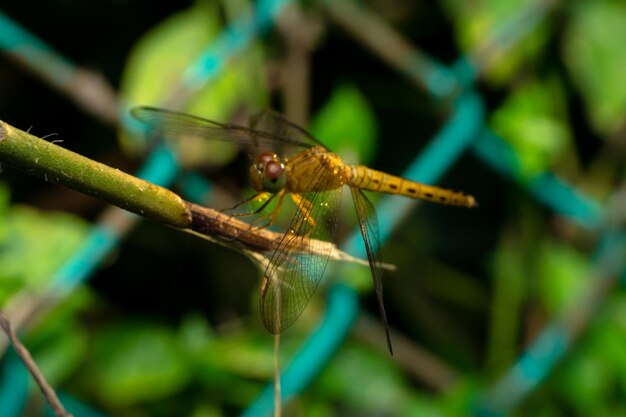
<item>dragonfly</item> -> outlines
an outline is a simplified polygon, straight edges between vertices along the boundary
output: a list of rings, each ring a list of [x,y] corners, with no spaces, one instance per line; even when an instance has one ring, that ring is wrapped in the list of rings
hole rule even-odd
[[[389,351],[393,353],[387,318],[383,302],[382,265],[378,220],[374,207],[363,191],[392,194],[444,204],[471,208],[477,206],[476,200],[470,195],[412,181],[361,165],[349,165],[306,130],[288,120],[280,113],[270,110],[262,110],[250,118],[248,126],[213,121],[190,114],[152,107],[134,107],[131,111],[132,116],[167,137],[194,137],[211,140],[226,141],[253,148],[256,152],[248,171],[249,182],[255,193],[248,201],[265,201],[252,214],[263,212],[273,200],[274,206],[267,215],[269,219],[263,227],[273,225],[285,197],[289,196],[295,204],[296,208],[290,223],[279,244],[269,258],[260,286],[260,314],[263,325],[270,333],[280,334],[296,321],[312,297],[322,278],[332,251],[332,245],[321,246],[312,251],[300,250],[306,244],[335,242],[342,191],[346,187],[350,189],[372,276],[378,306],[384,327]]]

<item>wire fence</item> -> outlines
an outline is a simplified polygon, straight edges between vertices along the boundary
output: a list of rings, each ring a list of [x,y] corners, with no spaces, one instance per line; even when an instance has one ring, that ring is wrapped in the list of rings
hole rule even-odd
[[[548,171],[522,182],[518,171],[519,157],[514,149],[492,131],[485,122],[485,106],[479,92],[473,85],[488,55],[495,49],[505,49],[530,33],[558,2],[538,1],[526,6],[494,32],[483,48],[447,67],[420,52],[377,18],[347,1],[328,2],[324,3],[331,19],[404,75],[415,81],[416,88],[422,88],[440,100],[451,102],[451,110],[447,121],[403,173],[404,177],[424,183],[436,183],[464,152],[472,152],[496,173],[520,184],[539,202],[555,213],[603,236],[591,263],[595,290],[585,294],[578,304],[589,306],[582,312],[583,320],[570,320],[573,312],[567,311],[546,325],[538,337],[526,349],[511,368],[491,386],[476,396],[472,409],[475,416],[503,416],[510,412],[542,382],[568,350],[582,329],[582,324],[592,319],[593,309],[613,287],[607,283],[616,282],[624,272],[626,247],[621,231],[605,221],[612,215],[595,201]],[[340,347],[355,322],[359,307],[357,292],[344,284],[333,284],[329,291],[325,315],[319,326],[308,338],[283,372],[283,397],[287,399],[300,393],[313,382]],[[271,26],[276,18],[290,2],[266,0],[257,2],[255,11],[243,16],[226,29],[191,65],[165,105],[183,103],[216,75],[227,68],[232,58],[246,51],[246,47]],[[72,85],[82,70],[4,15],[0,14],[0,47],[55,88],[81,102],[86,101]],[[88,280],[98,266],[117,245],[138,218],[119,209],[109,209],[126,219],[127,228],[112,227],[109,213],[102,216],[103,220],[93,226],[81,249],[58,271],[48,292],[60,300]],[[25,372],[10,354],[4,361],[0,374],[0,402],[6,416],[20,416],[28,395]],[[170,186],[179,174],[175,155],[163,146],[148,157],[137,175],[158,185]],[[407,199],[383,198],[377,206],[383,243],[392,233],[413,210],[415,203]],[[273,409],[272,386],[268,386],[242,416],[268,416]],[[365,257],[358,230],[341,246],[344,251],[359,257]],[[387,36],[403,47],[391,53],[380,48],[375,41]],[[365,22],[373,31],[372,38],[358,35],[354,26]],[[125,103],[117,111],[118,121],[128,124],[127,109],[132,103]],[[92,104],[93,111],[105,120],[112,121],[111,112]],[[81,404],[81,416],[99,415]],[[76,402],[71,398],[61,396],[62,401]],[[333,273],[340,274],[342,269],[336,268]],[[33,309],[39,306],[34,298]],[[201,189],[209,186],[200,182]]]

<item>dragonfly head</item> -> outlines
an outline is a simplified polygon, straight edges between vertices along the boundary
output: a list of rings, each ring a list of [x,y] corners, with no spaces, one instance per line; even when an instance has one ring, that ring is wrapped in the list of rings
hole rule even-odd
[[[249,170],[249,180],[251,185],[255,191],[264,191],[274,193],[281,191],[285,187],[286,183],[285,166],[276,154],[269,152],[265,152],[256,156]]]

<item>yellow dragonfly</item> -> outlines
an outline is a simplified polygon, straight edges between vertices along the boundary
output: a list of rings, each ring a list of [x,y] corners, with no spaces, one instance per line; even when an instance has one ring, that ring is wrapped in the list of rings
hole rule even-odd
[[[349,165],[301,127],[290,122],[277,112],[264,110],[251,117],[249,127],[216,122],[188,114],[150,107],[137,107],[130,110],[133,117],[147,124],[153,129],[171,138],[187,136],[232,142],[255,149],[256,154],[249,168],[249,181],[256,194],[246,201],[265,201],[253,214],[261,213],[275,199],[274,209],[266,214],[269,219],[264,227],[273,224],[285,196],[289,195],[297,207],[290,224],[279,245],[269,259],[260,288],[260,313],[263,324],[270,333],[279,334],[289,327],[301,314],[315,291],[322,277],[332,250],[332,245],[321,246],[311,253],[297,249],[305,242],[335,242],[335,233],[343,188],[347,185],[351,192],[373,279],[378,305],[386,333],[388,348],[392,354],[392,348],[382,294],[382,266],[378,223],[374,207],[362,190],[405,196],[445,204],[467,207],[477,207],[475,199],[469,195],[415,182],[359,165]]]

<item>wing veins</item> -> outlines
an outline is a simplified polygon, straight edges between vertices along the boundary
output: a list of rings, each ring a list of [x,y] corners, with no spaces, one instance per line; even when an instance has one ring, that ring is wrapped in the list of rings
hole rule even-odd
[[[380,250],[380,237],[378,223],[374,206],[367,198],[363,191],[355,187],[350,187],[357,214],[357,216],[371,271],[378,305],[385,331],[389,351],[393,356],[393,351],[383,299],[382,272],[382,258]]]
[[[320,167],[313,176],[314,180],[309,183],[287,232],[271,258],[264,275],[268,278],[268,287],[265,295],[261,300],[261,317],[266,328],[275,334],[281,332],[292,324],[299,316],[305,308],[320,282],[332,250],[331,244],[325,253],[315,255],[303,253],[299,250],[290,250],[303,243],[306,233],[312,230],[311,234],[308,238],[317,239],[316,234],[329,233],[320,240],[328,241],[333,239],[340,199],[341,189],[322,192],[313,192],[324,179],[325,167]],[[286,299],[281,308],[279,320],[280,325],[276,327],[276,317],[271,316],[275,311],[276,303],[282,301],[281,291],[285,289],[287,284],[293,285],[294,290],[293,294],[302,296]],[[325,200],[330,201],[333,205],[325,217],[318,214]],[[305,209],[308,203],[311,208],[309,214],[317,223],[314,229],[304,217]]]
[[[236,124],[218,122],[190,114],[157,108],[144,106],[131,109],[130,113],[136,119],[147,124],[156,131],[168,135],[191,135],[214,140],[232,142],[245,145],[268,145],[285,144],[300,148],[311,148],[311,144],[285,136]]]

